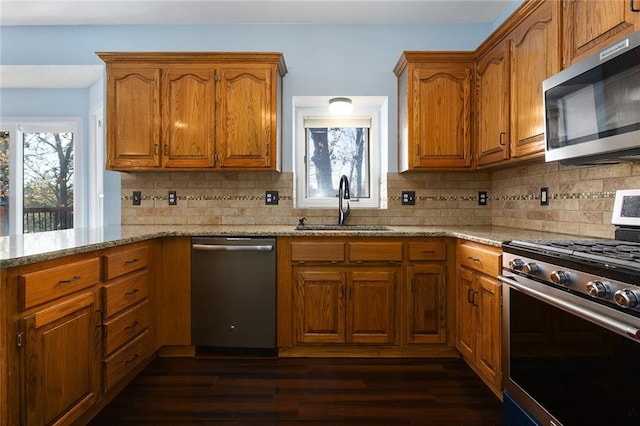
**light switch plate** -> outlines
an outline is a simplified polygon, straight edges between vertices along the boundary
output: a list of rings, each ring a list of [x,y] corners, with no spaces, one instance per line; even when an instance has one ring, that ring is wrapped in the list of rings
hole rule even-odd
[[[540,190],[540,205],[544,206],[548,206],[549,204],[549,188],[547,187],[542,187]]]

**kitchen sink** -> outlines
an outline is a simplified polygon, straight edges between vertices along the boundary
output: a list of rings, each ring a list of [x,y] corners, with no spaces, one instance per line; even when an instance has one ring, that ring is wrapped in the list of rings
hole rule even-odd
[[[383,225],[349,225],[327,224],[305,224],[296,226],[295,230],[310,231],[389,231],[392,229],[387,226]]]

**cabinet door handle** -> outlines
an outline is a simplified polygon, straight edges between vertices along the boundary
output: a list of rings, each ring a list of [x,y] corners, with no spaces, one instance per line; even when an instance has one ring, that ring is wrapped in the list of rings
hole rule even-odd
[[[135,361],[138,357],[138,354],[134,354],[130,359],[125,360],[125,364],[128,364]]]
[[[134,289],[130,291],[125,293],[125,296],[131,296],[135,294],[139,291],[136,287],[135,289]]]
[[[474,290],[470,289],[468,291],[467,297],[468,303],[473,304],[472,298]]]
[[[168,144],[164,144],[164,155],[168,155],[167,156],[169,155],[168,148]]]
[[[136,327],[139,323],[138,321],[135,321],[132,323],[126,327],[125,326],[125,330],[129,330]]]
[[[505,141],[504,141],[506,134],[506,132],[502,131],[504,132],[500,132],[499,138],[499,142],[501,146],[505,146]]]
[[[158,144],[156,144],[158,143],[154,144],[154,151],[153,151],[155,156],[159,155],[158,154]]]
[[[634,0],[630,0],[630,10],[633,12],[640,12],[640,9],[636,8],[634,5]]]
[[[82,278],[79,276],[75,276],[69,279],[63,280],[58,281],[58,284],[67,284],[75,282],[80,280]]]
[[[475,307],[476,307],[480,306],[476,303],[475,297],[480,293],[477,291],[473,291],[472,294],[471,300],[471,304]]]

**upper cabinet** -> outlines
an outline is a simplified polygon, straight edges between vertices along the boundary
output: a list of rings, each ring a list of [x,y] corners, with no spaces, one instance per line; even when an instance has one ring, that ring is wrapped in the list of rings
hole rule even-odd
[[[562,24],[564,45],[563,54],[563,67],[567,67],[607,46],[628,34],[640,29],[640,0],[563,0],[563,17]]]
[[[559,30],[559,18],[560,8],[557,2],[545,1],[529,14],[511,33],[511,65],[510,73],[511,77],[510,94],[510,142],[511,158],[525,158],[544,154],[544,134],[545,128],[542,89],[542,82],[549,77],[560,71],[561,63],[561,52],[558,34]]]
[[[286,73],[286,66],[281,53],[97,53],[107,67],[107,168],[120,171],[153,170],[280,170],[280,157],[282,92],[282,79]]]
[[[477,124],[478,128],[476,149],[478,157],[477,164],[481,166],[501,161],[508,159],[510,154],[509,145],[509,103],[510,99],[509,88],[509,73],[510,69],[509,56],[510,40],[505,40],[492,48],[479,59],[477,71]]]
[[[472,91],[472,84],[475,66],[473,54],[469,52],[404,52],[394,70],[398,80],[398,114],[399,172],[426,169],[452,169],[469,168],[472,164],[471,154]]]
[[[479,57],[477,65],[477,163],[479,167],[501,164],[506,162],[543,156],[544,150],[544,117],[542,91],[542,81],[560,71],[559,22],[560,4],[552,1],[531,1],[523,4],[502,27],[478,49]]]

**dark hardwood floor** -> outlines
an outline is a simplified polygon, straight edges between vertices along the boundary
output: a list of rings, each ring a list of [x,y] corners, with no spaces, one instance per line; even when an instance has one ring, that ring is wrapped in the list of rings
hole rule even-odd
[[[349,358],[343,359],[283,358],[227,358],[202,357],[198,358],[157,358],[89,424],[94,425],[290,425],[502,425],[502,404],[461,359],[371,359]]]

